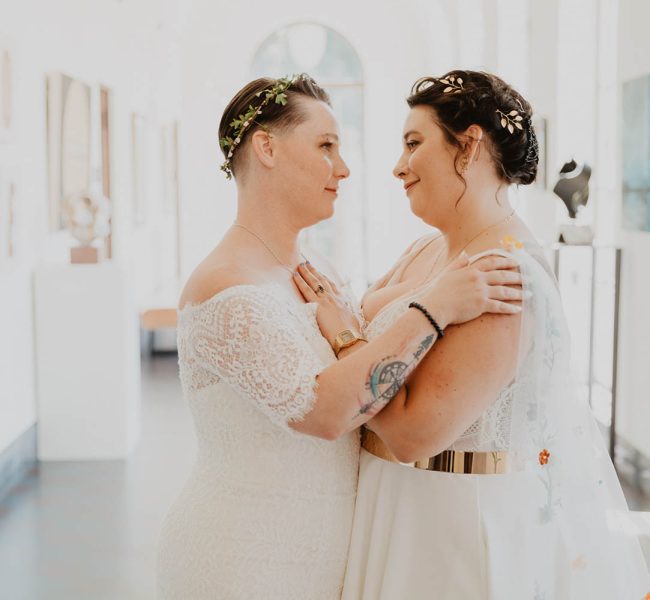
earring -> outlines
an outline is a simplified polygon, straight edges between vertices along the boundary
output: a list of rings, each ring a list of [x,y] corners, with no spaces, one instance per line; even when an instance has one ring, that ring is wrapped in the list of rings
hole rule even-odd
[[[463,175],[468,171],[469,167],[469,161],[467,157],[464,157],[461,161],[460,170],[460,174]]]

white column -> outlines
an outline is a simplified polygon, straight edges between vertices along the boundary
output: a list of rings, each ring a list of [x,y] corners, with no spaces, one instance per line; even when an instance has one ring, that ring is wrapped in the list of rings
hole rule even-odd
[[[598,0],[596,106],[594,126],[596,138],[595,156],[591,190],[595,213],[594,222],[597,242],[610,244],[615,242],[621,220],[620,215],[619,152],[615,150],[620,147],[619,143],[618,68],[618,0]]]
[[[112,261],[98,265],[60,265],[38,267],[35,273],[35,325],[38,422],[38,452],[40,460],[118,459],[127,457],[134,447],[139,436],[140,388],[140,368],[137,314],[131,280],[126,269]]]

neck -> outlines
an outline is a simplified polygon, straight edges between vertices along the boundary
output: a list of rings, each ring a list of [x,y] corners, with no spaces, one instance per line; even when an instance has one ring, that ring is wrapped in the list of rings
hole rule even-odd
[[[455,256],[461,252],[469,245],[475,241],[480,241],[484,234],[488,234],[491,230],[496,229],[514,212],[507,197],[507,193],[500,192],[498,204],[495,198],[496,188],[489,193],[484,193],[479,196],[466,194],[452,213],[452,218],[441,229],[447,239],[448,256]]]
[[[269,251],[264,246],[251,232],[260,237],[284,265],[293,268],[303,260],[300,252],[298,238],[301,228],[292,222],[288,215],[283,214],[281,208],[283,204],[279,198],[275,200],[267,196],[244,194],[239,193],[238,198],[238,208],[235,222],[248,230],[238,229],[251,238],[252,242],[259,245],[265,252]]]

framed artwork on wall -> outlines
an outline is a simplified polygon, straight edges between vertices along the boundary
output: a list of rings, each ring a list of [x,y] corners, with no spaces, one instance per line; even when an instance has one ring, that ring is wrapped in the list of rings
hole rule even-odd
[[[12,175],[12,169],[6,167],[0,169],[0,264],[12,259],[16,257],[16,244],[17,234],[16,221],[17,207],[16,196],[17,188],[15,179]]]
[[[650,75],[623,83],[622,96],[622,218],[623,227],[630,230],[649,232],[650,228]]]
[[[132,153],[132,192],[133,196],[132,203],[133,224],[137,227],[145,223],[146,215],[148,194],[147,183],[147,161],[148,157],[147,148],[147,123],[145,118],[142,114],[133,113],[131,117]]]
[[[173,221],[175,241],[175,276],[180,278],[180,216],[179,193],[178,121],[174,121],[161,127],[162,151],[161,161],[162,175],[163,209],[163,213],[170,216]]]
[[[111,92],[107,87],[100,86],[99,95],[100,105],[99,109],[100,123],[101,149],[101,187],[103,196],[109,200],[112,213],[111,184],[111,151],[110,144],[111,140],[110,129],[110,114]],[[109,218],[109,232],[106,238],[106,258],[112,258],[112,219]]]
[[[61,214],[61,207],[64,198],[73,193],[77,193],[88,189],[90,184],[91,120],[91,90],[86,84],[60,73],[55,73],[48,76],[46,81],[48,172],[49,194],[49,231],[58,231],[64,227]]]
[[[175,121],[162,127],[161,133],[162,141],[161,147],[162,155],[162,171],[163,175],[162,179],[163,191],[163,211],[167,214],[176,214],[176,210],[178,201],[178,159],[177,136],[177,122]]]

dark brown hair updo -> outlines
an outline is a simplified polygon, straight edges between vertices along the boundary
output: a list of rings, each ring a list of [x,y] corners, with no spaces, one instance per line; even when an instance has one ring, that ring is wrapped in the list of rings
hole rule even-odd
[[[245,146],[251,134],[263,127],[276,130],[285,130],[304,122],[306,115],[303,104],[295,100],[302,98],[309,98],[322,101],[331,106],[328,94],[309,75],[302,73],[296,77],[288,89],[284,92],[287,101],[284,105],[273,101],[269,102],[255,118],[254,122],[242,133],[241,139],[230,161],[233,175],[236,173],[237,165],[241,163],[242,146]],[[279,80],[263,77],[254,80],[243,87],[231,100],[223,112],[219,127],[219,140],[233,134],[231,123],[252,108],[259,107],[264,97],[261,93],[274,87]],[[228,148],[222,147],[223,155],[227,158]]]
[[[440,78],[427,77],[419,79],[413,86],[407,102],[410,107],[428,106],[434,109],[437,122],[445,132],[448,142],[460,149],[464,147],[457,137],[472,125],[481,126],[489,140],[489,148],[500,178],[508,184],[530,184],[535,180],[538,166],[538,143],[532,123],[532,107],[518,92],[497,76],[486,72],[455,70]]]

